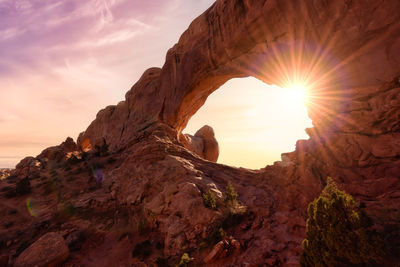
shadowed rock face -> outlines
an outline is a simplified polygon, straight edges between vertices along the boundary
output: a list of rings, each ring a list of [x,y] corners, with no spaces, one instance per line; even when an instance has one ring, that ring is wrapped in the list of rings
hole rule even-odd
[[[148,69],[140,79],[127,93],[124,101],[101,110],[94,121],[78,138],[78,148],[108,147],[107,155],[94,151],[82,155],[82,159],[68,176],[75,179],[80,191],[68,191],[68,186],[60,192],[61,198],[91,215],[75,215],[62,225],[50,223],[50,229],[62,232],[65,239],[71,239],[74,233],[90,230],[95,239],[92,243],[96,249],[85,248],[84,252],[72,252],[69,262],[91,266],[83,255],[90,257],[102,255],[102,261],[91,263],[100,266],[121,259],[119,264],[136,264],[140,261],[152,264],[158,256],[174,262],[185,252],[190,252],[197,264],[204,264],[203,259],[215,259],[207,266],[217,266],[246,264],[297,266],[305,231],[306,207],[319,194],[329,174],[338,183],[339,187],[365,203],[371,216],[378,219],[386,212],[385,220],[399,224],[400,187],[400,34],[400,1],[304,1],[222,0],[216,2],[192,23],[176,45],[168,51],[164,67]],[[267,83],[284,86],[294,75],[294,66],[299,66],[297,75],[310,78],[314,105],[309,105],[309,115],[315,126],[307,131],[311,139],[297,142],[295,151],[284,155],[284,162],[256,171],[234,168],[214,163],[218,156],[217,143],[205,129],[192,136],[183,135],[182,131],[190,118],[204,103],[210,94],[231,78],[253,76]],[[238,193],[239,204],[247,207],[245,216],[235,223],[226,224],[229,213],[224,199],[228,180]],[[209,256],[220,240],[209,240],[220,226],[240,244],[233,254],[219,252],[217,257]],[[147,239],[153,247],[160,242],[162,248],[152,251],[146,259],[131,258],[131,253],[136,244]],[[42,201],[53,205],[38,216],[27,219],[21,228],[28,229],[57,211],[57,205],[49,196]],[[210,209],[203,206],[202,194],[209,191],[215,194],[217,209]],[[52,170],[50,162],[35,167],[36,177],[47,177]],[[101,186],[95,184],[90,170],[96,168],[102,169],[105,179]],[[30,174],[29,167],[22,171],[16,170],[14,180]],[[12,256],[17,246],[18,242],[11,244],[6,250]],[[29,158],[21,166],[28,167],[39,158]],[[36,236],[44,233],[42,229],[29,234]],[[11,238],[16,227],[6,233]],[[31,193],[40,195],[40,187]],[[121,235],[122,228],[130,234]],[[113,253],[103,253],[112,247]],[[59,179],[60,185],[66,185],[64,181]]]

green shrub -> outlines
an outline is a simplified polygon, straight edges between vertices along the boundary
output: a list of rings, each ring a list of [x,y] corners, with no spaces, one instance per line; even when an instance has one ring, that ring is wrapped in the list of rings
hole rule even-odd
[[[181,267],[186,267],[188,266],[188,262],[189,264],[192,260],[189,255],[188,253],[184,253],[181,257],[180,261],[178,265],[179,267],[183,266]]]
[[[379,234],[371,229],[372,223],[371,219],[366,215],[363,205],[359,205],[351,196],[338,189],[332,179],[328,176],[328,182],[320,196],[311,203],[308,208],[309,217],[306,224],[306,238],[303,242],[303,252],[300,259],[301,266],[375,266],[381,264],[384,259],[384,244]]]
[[[226,187],[226,191],[225,202],[227,202],[236,203],[237,201],[238,194],[235,190],[231,183],[229,181]]]
[[[204,206],[210,209],[214,209],[214,211],[217,207],[216,198],[214,193],[210,190],[205,193],[202,194],[202,197]]]

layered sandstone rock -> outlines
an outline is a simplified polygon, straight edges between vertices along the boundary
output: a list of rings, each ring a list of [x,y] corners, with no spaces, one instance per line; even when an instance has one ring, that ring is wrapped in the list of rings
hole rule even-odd
[[[200,129],[196,132],[194,136],[190,135],[191,134],[180,135],[182,144],[188,149],[203,158],[211,161],[216,162],[218,158],[219,154],[219,148],[217,140],[216,140],[213,128],[207,125],[205,125]]]
[[[37,157],[38,160],[43,161],[47,161],[52,160],[59,161],[65,158],[68,153],[71,152],[76,151],[78,148],[76,144],[71,137],[69,137],[63,142],[57,146],[50,147],[42,151]]]
[[[40,163],[36,158],[29,156],[23,159],[17,164],[15,169],[10,172],[10,175],[15,176],[27,176],[28,174],[32,174],[37,171],[37,170],[40,166]]]
[[[16,261],[14,266],[18,267],[33,266],[58,266],[62,263],[68,258],[69,252],[64,240],[61,236],[56,233],[48,233],[40,238],[28,248],[24,251],[21,254]]]
[[[174,264],[184,252],[190,252],[198,265],[210,257],[209,266],[242,265],[297,266],[305,231],[306,207],[320,192],[330,175],[340,187],[367,205],[367,210],[377,221],[378,228],[386,224],[399,224],[398,215],[400,204],[400,141],[399,115],[400,111],[400,33],[400,1],[360,2],[339,0],[329,1],[312,1],[218,0],[189,26],[175,46],[168,51],[164,67],[148,69],[118,105],[106,107],[78,138],[78,148],[87,151],[107,146],[111,155],[97,156],[91,152],[72,167],[65,159],[65,150],[75,150],[74,144],[49,150],[62,154],[46,152],[41,156],[55,160],[65,169],[49,166],[38,168],[39,176],[52,185],[58,183],[57,200],[52,200],[50,195],[42,196],[43,212],[38,218],[18,216],[22,222],[48,219],[51,227],[62,230],[70,240],[78,232],[88,232],[96,238],[76,242],[94,245],[83,252],[75,252],[70,261],[77,264],[115,264],[126,265],[153,264],[161,258]],[[314,127],[307,130],[310,139],[297,142],[295,152],[283,154],[283,162],[255,171],[216,164],[218,146],[211,128],[205,127],[193,136],[181,134],[189,119],[204,103],[209,95],[229,79],[252,75],[270,84],[285,85],[286,79],[279,74],[286,73],[291,78],[294,64],[301,67],[296,74],[305,75],[314,83],[309,111]],[[239,194],[238,201],[247,211],[234,220],[224,199],[229,181]],[[240,244],[241,251],[236,254],[224,254],[225,245],[211,238],[221,226]],[[59,214],[63,205],[70,204],[81,211],[62,224],[53,223],[51,214]],[[12,241],[5,252],[14,255],[22,240],[16,226],[10,226],[11,230],[1,229]],[[132,252],[139,243],[153,248],[149,256],[132,258]],[[204,207],[202,196],[209,191],[215,193],[216,209]],[[33,157],[20,163],[16,175],[29,175]],[[38,197],[46,192],[47,186],[34,179],[33,196]],[[24,208],[26,199],[11,199],[2,203],[5,215],[11,206],[21,202]],[[102,183],[94,181],[94,170],[101,170],[104,175]],[[389,259],[388,266],[397,264],[399,259]],[[51,179],[56,170],[61,178]],[[25,223],[26,230],[34,227]],[[101,254],[102,260],[95,260]]]

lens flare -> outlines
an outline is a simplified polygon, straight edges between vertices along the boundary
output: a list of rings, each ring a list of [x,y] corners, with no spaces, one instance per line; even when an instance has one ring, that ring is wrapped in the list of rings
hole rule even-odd
[[[287,89],[288,91],[288,97],[290,101],[297,104],[306,105],[308,100],[307,97],[307,87],[305,84],[299,83],[298,83],[290,85]]]
[[[104,180],[104,176],[102,172],[99,168],[92,168],[93,175],[96,180],[97,183],[101,184]]]
[[[35,200],[31,198],[27,198],[26,202],[26,206],[28,211],[31,216],[36,217],[39,215],[38,204]]]

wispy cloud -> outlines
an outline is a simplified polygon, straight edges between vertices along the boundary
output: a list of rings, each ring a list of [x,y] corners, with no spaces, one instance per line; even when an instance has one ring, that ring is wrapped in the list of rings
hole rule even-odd
[[[2,107],[0,114],[0,140],[9,140],[0,142],[0,155],[36,155],[49,144],[54,145],[64,140],[66,136],[76,137],[95,117],[97,111],[107,105],[114,104],[123,99],[125,93],[147,68],[162,65],[167,51],[178,39],[180,35],[194,18],[206,9],[214,0],[88,0],[0,0],[0,99]]]
[[[12,39],[25,32],[25,30],[24,29],[14,28],[7,28],[9,29],[5,29],[1,31],[0,32],[0,41],[5,41],[9,39]]]

